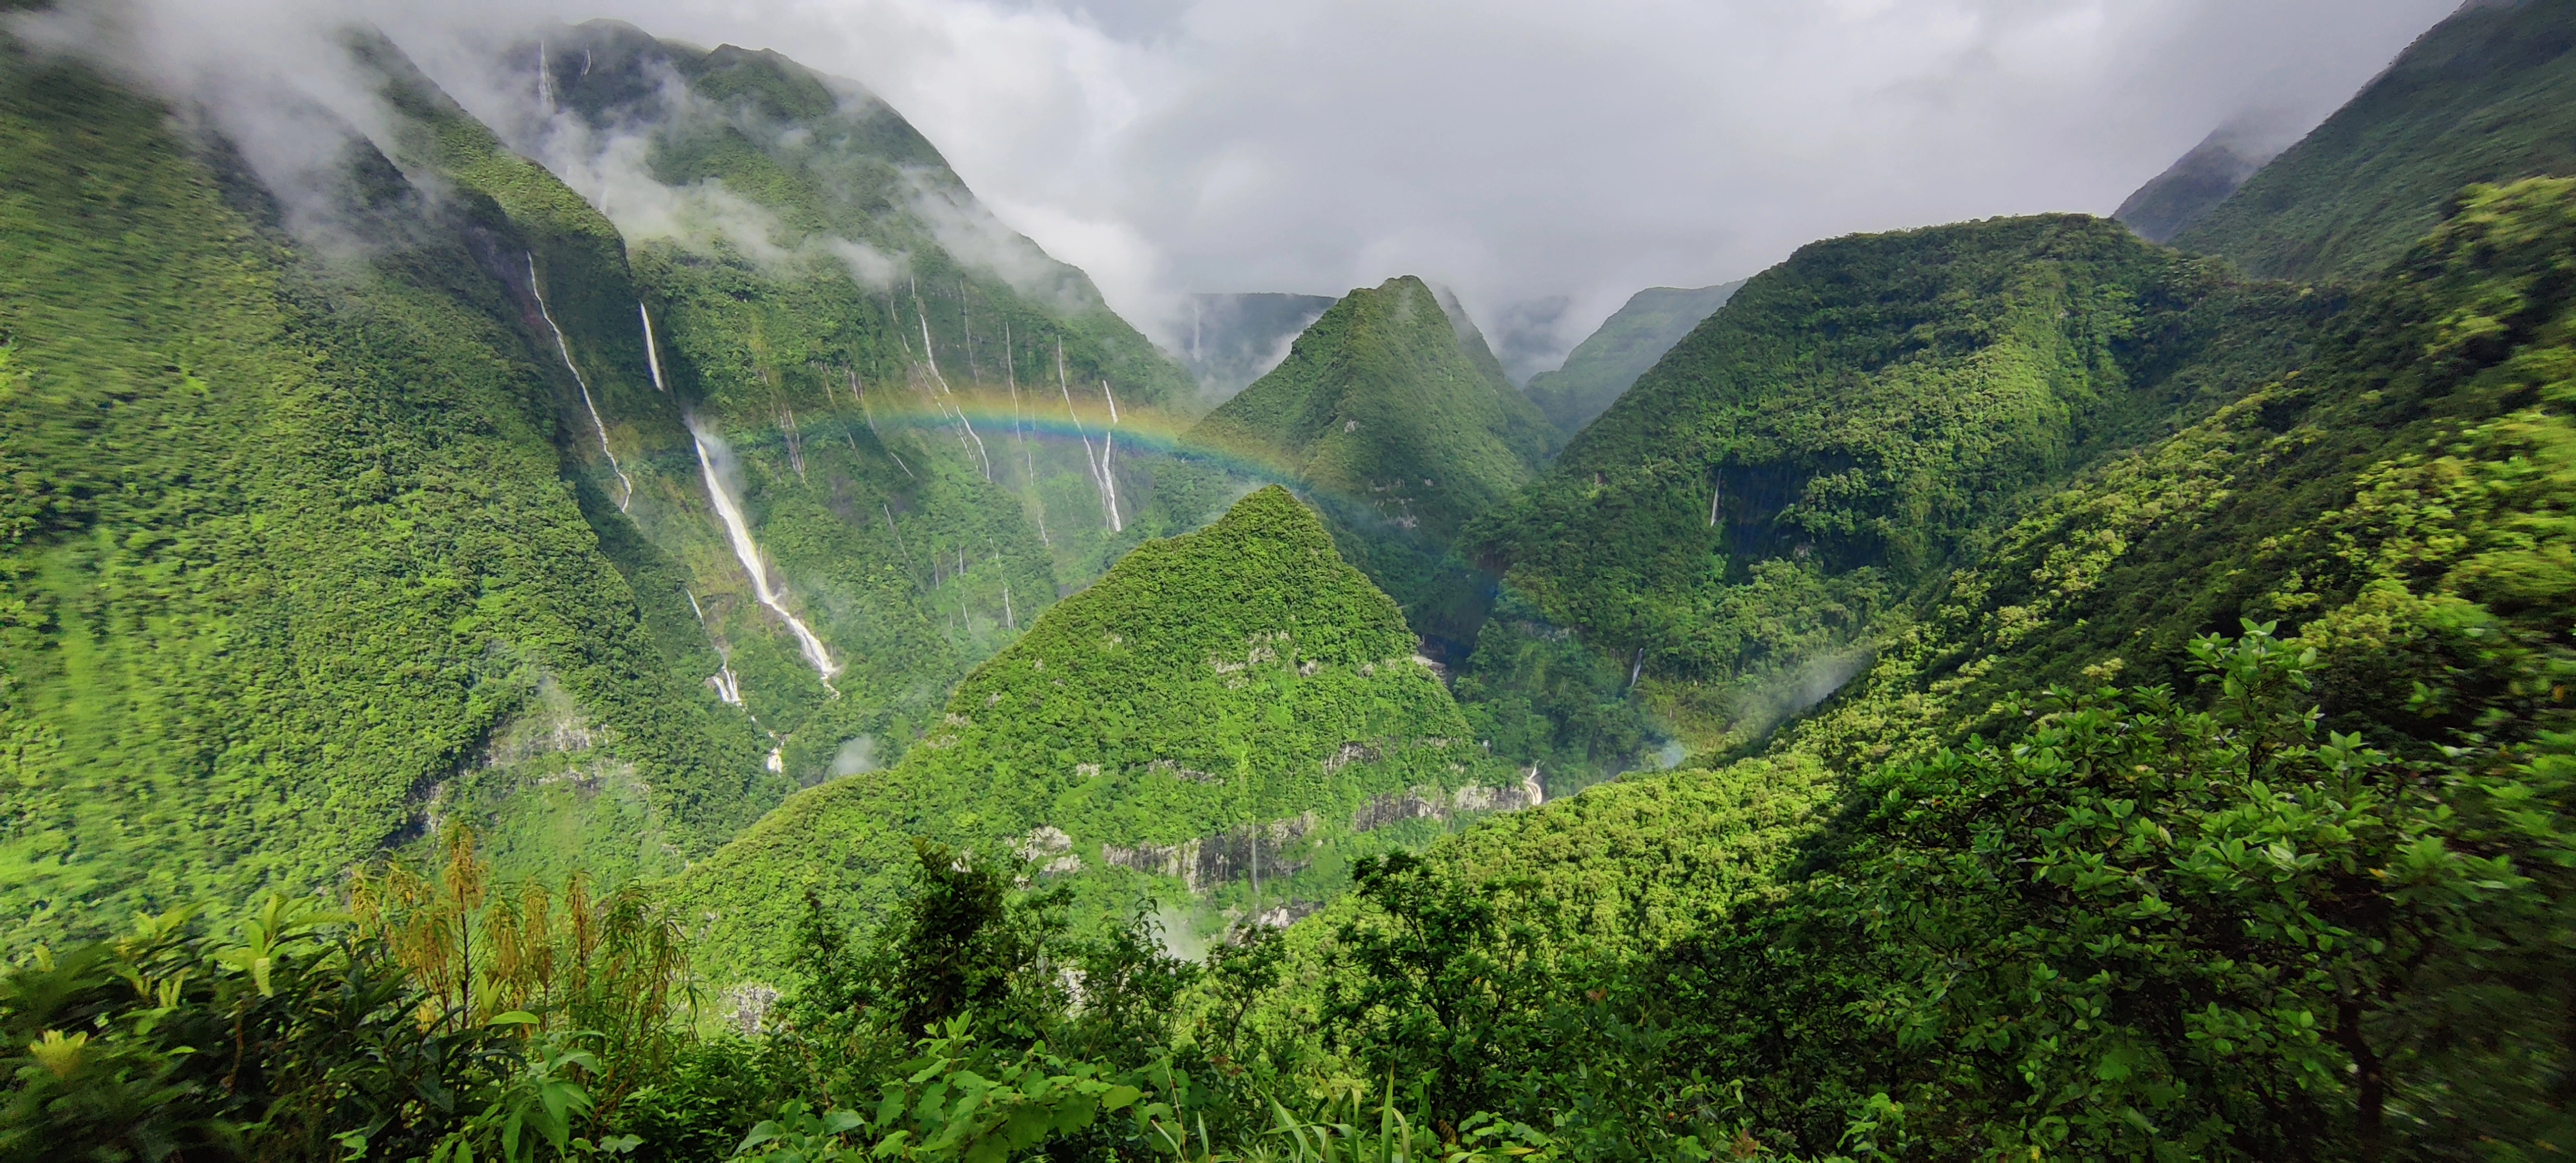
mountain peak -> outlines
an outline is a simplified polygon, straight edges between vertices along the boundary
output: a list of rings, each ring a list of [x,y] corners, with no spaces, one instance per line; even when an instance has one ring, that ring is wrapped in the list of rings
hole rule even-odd
[[[1101,902],[1174,878],[1208,908],[1314,900],[1336,890],[1343,860],[1394,840],[1371,807],[1390,796],[1508,807],[1535,798],[1470,741],[1471,728],[1417,648],[1396,605],[1338,553],[1322,519],[1283,487],[1254,490],[1204,530],[1141,545],[1094,585],[1054,605],[1024,636],[969,674],[938,719],[893,770],[830,782],[800,794],[681,883],[692,910],[717,916],[713,940],[728,964],[755,972],[769,965],[809,883],[828,899],[872,909],[896,899],[913,835],[987,851],[1044,851],[1046,866]],[[1492,793],[1443,796],[1477,782]]]

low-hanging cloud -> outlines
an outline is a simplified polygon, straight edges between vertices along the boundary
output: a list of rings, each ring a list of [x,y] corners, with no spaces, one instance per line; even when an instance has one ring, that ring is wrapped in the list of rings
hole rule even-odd
[[[2292,135],[2328,112],[2459,0],[1648,0],[1570,6],[1550,0],[1095,0],[1077,7],[1053,0],[460,0],[432,7],[381,0],[128,0],[127,7],[180,27],[309,25],[326,17],[374,20],[428,64],[435,44],[519,34],[540,19],[624,18],[661,36],[779,50],[820,71],[858,79],[917,125],[1000,220],[1090,274],[1113,307],[1169,340],[1189,290],[1336,293],[1411,272],[1454,286],[1469,308],[1518,359],[1544,361],[1645,285],[1699,286],[1750,274],[1816,237],[2054,209],[2103,213],[2217,127],[2241,119]],[[277,54],[226,34],[228,69]]]

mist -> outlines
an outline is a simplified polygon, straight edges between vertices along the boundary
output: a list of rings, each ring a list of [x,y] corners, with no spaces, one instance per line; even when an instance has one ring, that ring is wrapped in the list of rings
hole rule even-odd
[[[2003,214],[2066,210],[2105,213],[2197,142],[2230,125],[2275,149],[2332,110],[2458,0],[1726,0],[1600,4],[1218,0],[459,0],[430,8],[381,0],[68,0],[65,14],[11,19],[20,33],[74,41],[209,109],[267,175],[310,165],[316,108],[363,134],[377,115],[311,51],[339,24],[379,25],[472,109],[482,103],[467,63],[550,22],[615,16],[667,38],[775,49],[886,100],[933,141],[982,203],[950,224],[990,236],[980,213],[1086,271],[1120,314],[1176,350],[1191,292],[1338,293],[1412,273],[1453,288],[1518,376],[1545,368],[1641,286],[1701,286],[1752,274],[1813,239]],[[605,167],[594,184],[620,225],[662,214],[749,239],[760,232],[706,190],[699,206],[630,205]],[[883,279],[900,256],[878,256],[853,275]],[[79,29],[122,18],[120,37]]]

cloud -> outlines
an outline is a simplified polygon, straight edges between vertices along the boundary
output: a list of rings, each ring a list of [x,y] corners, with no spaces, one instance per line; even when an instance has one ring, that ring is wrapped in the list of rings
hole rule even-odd
[[[1553,0],[690,0],[454,0],[433,6],[362,0],[134,0],[135,6],[199,28],[246,16],[274,24],[328,11],[375,20],[427,62],[426,42],[493,35],[541,19],[623,18],[665,37],[779,50],[820,71],[858,79],[917,125],[1001,221],[1091,275],[1114,308],[1172,339],[1184,291],[1340,292],[1407,272],[1449,284],[1517,361],[1545,361],[1646,285],[1700,286],[1752,274],[1814,238],[2010,213],[2068,209],[2104,213],[2219,125],[2249,118],[2294,134],[2337,105],[2458,0],[1626,0],[1573,6]]]
[[[0,14],[0,27],[43,52],[78,57],[141,87],[177,97],[182,122],[210,121],[278,197],[289,225],[319,240],[355,244],[360,240],[340,230],[338,189],[351,148],[360,138],[380,138],[388,118],[350,58],[328,4],[278,0],[226,11],[223,6],[181,6],[141,0],[94,0],[47,10]]]

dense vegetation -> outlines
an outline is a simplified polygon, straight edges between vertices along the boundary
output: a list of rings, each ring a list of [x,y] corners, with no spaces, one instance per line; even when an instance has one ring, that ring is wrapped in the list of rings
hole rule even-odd
[[[1516,968],[1473,1028],[1426,1028],[1411,1046],[1368,1050],[1411,1071],[1451,1071],[1462,1103],[1634,1125],[1642,1111],[1712,1112],[1769,1150],[2106,1157],[2454,1157],[2474,1140],[2501,1152],[2546,1150],[2567,1128],[2566,813],[2571,809],[2565,681],[2576,660],[2567,515],[2576,504],[2569,382],[2576,361],[2576,181],[2469,191],[2460,214],[2326,324],[2310,359],[2197,424],[2078,476],[1899,626],[1860,681],[1752,760],[1606,787],[1481,827],[1433,851],[1424,892],[1490,909],[1469,943]],[[1326,914],[1340,926],[1299,930],[1298,984],[1260,1008],[1295,1043],[1347,969],[1344,929],[1405,921],[1356,899]],[[1589,1077],[1620,1077],[1644,1096],[1585,1091]],[[2265,618],[2224,640],[2209,626]]]
[[[586,803],[614,821],[560,856],[616,876],[665,869],[746,824],[769,803],[752,744],[666,679],[627,584],[598,550],[575,494],[557,475],[556,413],[503,286],[477,266],[468,242],[507,226],[430,206],[377,153],[354,143],[327,193],[341,233],[313,248],[290,245],[281,207],[230,154],[176,138],[164,111],[67,64],[38,62],[10,45],[0,63],[0,214],[7,217],[0,295],[0,447],[8,483],[0,695],[0,897],[12,950],[211,896],[238,897],[263,884],[315,884],[403,836],[439,782],[483,766],[488,738],[521,709],[560,693],[580,708],[533,749],[578,767]]]
[[[1019,254],[951,256],[925,204],[884,181],[929,181],[936,156],[892,111],[771,55],[691,51],[582,74],[574,57],[551,82],[633,83],[667,64],[699,79],[657,126],[648,159],[705,198],[742,186],[784,225],[766,242],[680,225],[634,254],[608,216],[448,97],[388,41],[361,34],[346,46],[383,101],[382,147],[350,132],[343,157],[302,176],[256,172],[216,138],[174,130],[162,107],[68,65],[7,49],[8,277],[0,324],[10,404],[0,439],[11,484],[5,644],[8,765],[0,790],[7,905],[36,919],[7,936],[8,948],[201,898],[317,883],[435,818],[474,820],[504,870],[621,879],[672,872],[747,826],[797,784],[891,763],[929,721],[958,677],[1136,541],[1202,520],[1226,495],[1153,496],[1155,467],[1103,442],[1110,376],[1133,405],[1190,398],[1179,370],[1101,307],[1085,279],[993,225],[951,175],[921,196]],[[1082,407],[1044,440],[1018,374],[1063,369],[1051,390]],[[847,249],[872,239],[905,265],[905,292],[854,281]],[[771,609],[717,516],[711,476],[742,512]],[[834,674],[820,675],[785,621],[812,625]]]
[[[1086,918],[1126,914],[1159,893],[1180,939],[1265,911],[1293,917],[1340,890],[1352,855],[1439,834],[1442,819],[1492,805],[1495,792],[1452,794],[1468,784],[1521,796],[1517,775],[1483,755],[1446,691],[1414,655],[1414,640],[1393,603],[1336,554],[1321,521],[1276,486],[1250,495],[1206,530],[1140,546],[1098,583],[1052,607],[1029,632],[965,678],[936,727],[891,770],[835,781],[801,794],[680,881],[678,900],[711,918],[709,966],[776,982],[802,895],[813,891],[834,910],[874,916],[897,899],[912,838],[925,837],[984,855],[1022,851],[1057,875],[1076,873]]]
[[[1675,344],[1722,306],[1744,283],[1740,281],[1693,289],[1658,287],[1640,290],[1569,353],[1559,369],[1540,373],[1530,379],[1525,392],[1542,413],[1563,432],[1578,432],[1607,409]]]
[[[2395,260],[2444,216],[2447,198],[2466,185],[2576,172],[2576,111],[2566,97],[2576,80],[2576,4],[2566,0],[2522,0],[2515,3],[2469,3],[2426,34],[2340,110],[2212,210],[2172,237],[2184,249],[2227,256],[2259,276],[2306,280],[2366,278]]]
[[[1813,244],[1749,283],[1572,443],[1550,472],[1472,533],[1507,580],[1541,614],[1630,665],[1688,741],[1705,748],[1752,736],[1830,691],[1853,669],[1877,619],[1974,551],[2023,498],[2099,455],[2154,434],[2172,416],[2216,405],[2292,359],[2308,303],[2282,288],[2240,284],[2222,266],[2147,245],[2116,224],[2078,216],[1997,220]]]
[[[1542,473],[1545,428],[1438,294],[1406,279],[1337,303],[1275,373],[1207,422],[1201,447],[1264,458],[1315,495],[1240,490],[1239,460],[1107,461],[1109,392],[1120,332],[958,253],[903,174],[937,156],[883,107],[767,54],[687,50],[595,25],[579,59],[521,52],[593,132],[638,132],[652,167],[778,219],[747,235],[696,209],[631,255],[613,223],[373,40],[355,42],[400,116],[383,154],[355,137],[320,189],[279,196],[222,146],[74,66],[0,57],[0,904],[14,920],[0,982],[0,1160],[1115,1159],[2534,1159],[2576,1140],[2576,720],[2576,177],[2423,193],[2425,235],[2318,288],[2257,281],[2087,217],[2018,218],[1818,243],[1744,286]],[[2355,104],[2384,128],[2526,88],[2542,71],[2439,72],[2446,51],[2551,53],[2543,0],[2457,16]],[[1639,691],[1689,733],[1693,761],[1523,810],[1532,763],[1589,777],[1659,743]],[[1101,386],[1039,462],[1017,389],[1061,344]],[[1475,644],[1452,695],[1413,651],[1450,614]],[[1458,603],[1407,599],[1408,561],[1444,572]],[[1496,592],[1456,557],[1462,539],[1510,571]],[[724,845],[790,783],[827,777]],[[1134,546],[1088,590],[1055,590]]]
[[[1312,491],[1333,526],[1344,553],[1403,606],[1413,628],[1427,638],[1461,644],[1470,641],[1482,616],[1486,585],[1452,550],[1464,524],[1508,498],[1554,451],[1560,437],[1508,380],[1474,328],[1418,278],[1401,277],[1345,295],[1297,338],[1285,362],[1212,413],[1190,433],[1191,443],[1270,469]]]

